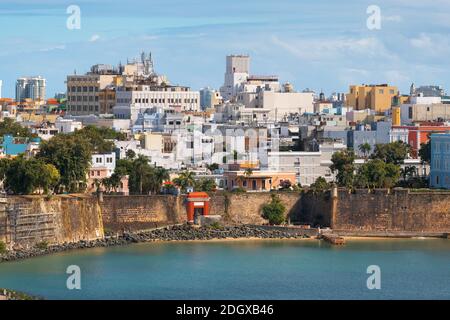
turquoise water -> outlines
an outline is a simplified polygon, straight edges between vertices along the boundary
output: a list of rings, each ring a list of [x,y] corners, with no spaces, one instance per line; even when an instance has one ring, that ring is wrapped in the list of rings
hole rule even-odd
[[[450,240],[438,239],[409,239],[405,240],[351,240],[344,246],[333,246],[320,241],[312,240],[212,242],[150,243],[110,248],[99,248],[73,251],[15,262],[0,264],[0,286],[21,291],[51,299],[450,299]],[[67,290],[66,285],[66,268],[70,265],[78,265],[81,269],[81,290]],[[366,281],[369,276],[366,272],[368,265],[378,265],[381,269],[381,290],[367,290]]]

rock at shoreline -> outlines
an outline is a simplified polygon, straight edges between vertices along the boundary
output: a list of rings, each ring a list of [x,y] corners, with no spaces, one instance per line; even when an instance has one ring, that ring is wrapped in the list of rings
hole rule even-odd
[[[0,301],[3,300],[41,300],[40,298],[34,297],[27,294],[11,290],[5,289],[0,288]]]
[[[178,225],[160,229],[138,232],[131,232],[113,236],[108,236],[103,239],[91,241],[82,241],[75,243],[66,243],[45,248],[33,248],[20,250],[10,251],[0,256],[0,262],[7,261],[11,261],[28,258],[75,249],[116,246],[142,242],[159,241],[178,241],[228,239],[250,238],[273,239],[290,239],[307,238],[307,235],[299,234],[293,234],[278,230],[268,230],[256,227],[244,226],[223,226],[193,227],[189,225]]]

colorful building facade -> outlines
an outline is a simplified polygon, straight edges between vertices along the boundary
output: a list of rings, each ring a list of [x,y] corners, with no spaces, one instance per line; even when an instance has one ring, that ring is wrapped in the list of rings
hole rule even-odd
[[[433,188],[441,188],[450,189],[450,131],[446,132],[448,133],[434,134],[431,135],[431,153],[430,176],[430,186]]]

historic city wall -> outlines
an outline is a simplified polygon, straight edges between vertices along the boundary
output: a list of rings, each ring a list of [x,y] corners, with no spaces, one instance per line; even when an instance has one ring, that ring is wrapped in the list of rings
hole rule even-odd
[[[105,196],[99,201],[97,197],[84,195],[65,195],[48,198],[40,196],[10,196],[0,199],[0,241],[4,242],[10,247],[29,247],[41,242],[57,244],[102,238],[104,234],[104,229],[113,231],[145,229],[186,222],[185,196]],[[277,193],[286,208],[286,218],[293,223],[324,227],[332,227],[337,233],[359,235],[379,235],[422,234],[426,235],[450,233],[450,192],[411,192],[407,190],[376,190],[370,194],[367,190],[357,190],[355,194],[343,190],[314,195],[310,193],[282,192]],[[225,223],[259,225],[268,223],[261,216],[263,206],[271,201],[271,193],[246,193],[238,194],[217,192],[211,195],[210,215],[221,215]]]
[[[183,223],[187,221],[184,204],[184,197],[180,197],[169,195],[152,195],[148,196],[138,195],[132,195],[128,196],[103,196],[103,200],[101,204],[104,227],[107,231],[112,230],[119,231],[124,229],[129,230],[141,230],[171,224]]]
[[[66,196],[55,196],[48,198],[41,196],[10,196],[3,198],[0,207],[0,241],[6,243],[8,247],[24,248],[33,246],[39,243],[60,244],[85,240],[93,240],[103,238],[104,234],[101,210],[96,197],[81,195],[68,195]]]
[[[445,233],[450,232],[450,192],[429,191],[417,192],[411,192],[408,190],[394,190],[390,192],[383,189],[370,193],[366,190],[358,190],[353,195],[343,190],[338,192],[336,209],[333,216],[332,228],[337,230],[372,232],[428,232]]]
[[[187,221],[184,196],[154,195],[149,196],[104,196],[101,204],[105,229],[115,231],[119,231],[125,229],[143,229],[171,224],[184,223]],[[263,206],[271,201],[271,193],[246,193],[238,194],[217,192],[210,196],[210,215],[220,215],[225,222],[235,224],[263,224],[268,222],[261,217]],[[286,218],[294,223],[302,220],[300,214],[302,210],[301,205],[301,194],[294,192],[281,192],[277,194],[286,207]],[[321,208],[320,205],[314,207]]]
[[[277,193],[286,208],[286,218],[293,223],[324,227],[331,227],[336,230],[356,233],[397,232],[416,232],[441,233],[450,232],[450,192],[411,192],[407,190],[395,190],[390,192],[386,190],[376,190],[369,194],[367,190],[358,190],[354,193],[350,193],[344,190],[320,194],[289,192],[281,192]],[[167,196],[105,196],[101,204],[105,228],[113,230],[130,229],[143,229],[167,224],[186,223],[185,197]],[[243,193],[239,194],[218,192],[211,195],[210,206],[210,215],[221,215],[223,220],[228,223],[245,224],[264,224],[268,222],[261,217],[263,206],[271,201],[271,193]]]

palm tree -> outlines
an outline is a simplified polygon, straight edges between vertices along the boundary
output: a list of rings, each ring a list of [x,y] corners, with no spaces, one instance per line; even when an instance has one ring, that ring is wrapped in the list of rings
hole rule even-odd
[[[156,193],[160,192],[163,182],[169,180],[170,178],[169,172],[165,169],[160,167],[154,167],[156,168],[152,168],[150,178],[150,188],[152,192],[156,194]]]
[[[149,168],[148,159],[146,156],[140,155],[133,162],[134,169],[138,178],[139,188],[139,193],[143,195],[143,185],[146,174],[148,174]]]
[[[174,183],[180,187],[184,191],[186,191],[186,188],[194,186],[195,182],[195,173],[191,171],[187,170],[185,170],[180,173],[178,177],[174,179]]]
[[[359,148],[359,151],[363,153],[365,158],[367,159],[367,157],[371,150],[372,149],[370,144],[366,142],[367,143],[360,144],[358,148]]]
[[[252,176],[253,172],[253,170],[251,168],[247,168],[244,173],[244,174],[247,178],[251,176]]]

